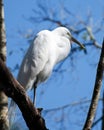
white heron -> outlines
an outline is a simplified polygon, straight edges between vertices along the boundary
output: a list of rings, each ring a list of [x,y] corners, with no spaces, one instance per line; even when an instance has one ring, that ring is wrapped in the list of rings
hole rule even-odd
[[[81,48],[85,49],[85,47],[73,37],[72,36],[70,32],[67,28],[63,27],[58,27],[52,31],[46,30],[40,31],[36,36],[33,42],[30,46],[23,60],[19,71],[17,80],[19,81],[19,82],[25,89],[26,90],[33,88],[34,88],[35,91],[37,86],[40,83],[45,81],[50,76],[55,65],[66,58],[70,52],[71,48],[71,45],[72,41],[78,44]],[[35,96],[35,93],[34,94]]]
[[[55,65],[66,58],[69,54],[71,49],[71,43],[74,42],[78,44],[82,49],[85,49],[85,47],[78,41],[73,37],[68,29],[64,27],[59,27],[51,31],[47,30],[40,31],[36,36],[33,42],[30,46],[24,58],[20,67],[20,68],[17,79],[19,83],[23,86],[26,91],[29,89],[35,88],[34,89],[34,97],[35,99],[35,94],[36,88],[38,84],[45,81],[50,76]],[[15,115],[14,109],[16,108],[16,104],[15,104],[12,99],[10,107],[9,112],[10,123],[12,123],[12,117],[16,116]]]
[[[24,88],[26,90],[34,88],[34,94],[35,96],[35,91],[38,84],[45,81],[50,76],[55,65],[66,58],[70,52],[71,48],[71,43],[74,42],[78,44],[82,49],[85,49],[85,47],[73,37],[68,29],[64,27],[59,27],[51,31],[47,30],[40,31],[36,36],[33,42],[30,46],[24,58],[20,67],[20,68],[17,79],[19,82]]]

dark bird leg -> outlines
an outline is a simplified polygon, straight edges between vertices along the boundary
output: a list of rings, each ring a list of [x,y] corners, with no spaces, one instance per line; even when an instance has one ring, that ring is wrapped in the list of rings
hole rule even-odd
[[[36,90],[38,82],[38,80],[36,80],[33,85],[33,90],[34,88],[33,93],[33,104],[36,105]]]
[[[34,90],[33,93],[34,91],[33,95],[34,93],[33,97],[34,95],[33,100],[33,105],[36,105],[36,90],[38,83],[39,79],[38,81],[38,76],[35,82],[34,81],[33,87]],[[43,109],[44,108],[37,108],[37,109],[41,116],[41,113]]]
[[[33,103],[35,106],[36,100],[36,90],[37,86],[35,84],[34,86],[33,90],[34,88],[33,93]]]

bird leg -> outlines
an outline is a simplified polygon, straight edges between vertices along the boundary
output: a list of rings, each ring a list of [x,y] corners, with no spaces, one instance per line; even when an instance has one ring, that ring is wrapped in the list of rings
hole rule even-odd
[[[36,90],[37,86],[35,84],[34,86],[33,90],[34,88],[33,93],[33,104],[36,105]]]
[[[38,78],[34,83],[33,86],[33,90],[34,88],[33,93],[33,97],[34,95],[33,100],[33,104],[36,105],[36,90],[38,82]]]

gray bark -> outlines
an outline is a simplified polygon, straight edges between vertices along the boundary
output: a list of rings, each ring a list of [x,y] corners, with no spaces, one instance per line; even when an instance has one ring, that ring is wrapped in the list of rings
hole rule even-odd
[[[8,113],[8,99],[4,92],[2,91],[0,91],[0,130],[8,130],[9,128]],[[6,62],[6,38],[5,31],[4,16],[4,11],[3,4],[3,0],[0,0],[0,58],[4,61],[2,62]]]

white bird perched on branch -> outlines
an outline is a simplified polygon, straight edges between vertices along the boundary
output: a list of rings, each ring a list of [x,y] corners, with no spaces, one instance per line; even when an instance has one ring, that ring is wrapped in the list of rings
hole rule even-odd
[[[18,75],[17,79],[19,82],[24,88],[26,90],[34,88],[34,95],[35,95],[35,91],[38,84],[45,81],[50,75],[51,74],[53,69],[55,65],[66,58],[70,52],[71,46],[72,41],[76,43],[83,49],[85,49],[85,47],[73,37],[72,36],[70,32],[67,28],[63,27],[58,27],[52,31],[46,30],[40,31],[36,36],[33,42],[30,46],[22,62]],[[33,97],[35,98],[35,96]]]
[[[35,90],[38,84],[45,81],[50,75],[51,74],[53,69],[56,64],[62,60],[63,60],[67,57],[70,52],[71,47],[71,43],[72,41],[78,44],[81,48],[85,49],[84,46],[73,37],[72,36],[70,32],[67,28],[63,27],[58,27],[52,31],[44,30],[39,32],[36,36],[33,42],[30,46],[24,58],[19,71],[18,77],[17,79],[20,83],[25,89],[26,90],[33,88]]]
[[[17,79],[19,82],[24,88],[26,90],[34,88],[34,100],[35,98],[35,94],[36,88],[38,84],[45,81],[50,75],[55,65],[66,58],[69,54],[71,49],[71,43],[74,42],[78,44],[82,49],[85,49],[85,47],[73,37],[68,29],[64,27],[58,27],[52,31],[46,30],[40,31],[36,36],[33,42],[30,46],[22,62],[18,75]],[[10,109],[9,113],[10,123],[12,122],[13,113],[15,108],[16,108],[16,104],[12,100],[11,102]],[[14,115],[15,117],[15,112]]]

